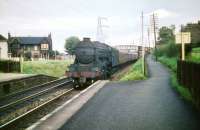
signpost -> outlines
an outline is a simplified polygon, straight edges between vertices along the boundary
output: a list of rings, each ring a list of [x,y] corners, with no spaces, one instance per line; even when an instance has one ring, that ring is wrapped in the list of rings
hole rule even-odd
[[[191,42],[191,33],[189,32],[182,32],[177,34],[176,35],[176,42],[177,44],[181,44],[182,46],[182,60],[185,60],[185,44],[190,44]]]

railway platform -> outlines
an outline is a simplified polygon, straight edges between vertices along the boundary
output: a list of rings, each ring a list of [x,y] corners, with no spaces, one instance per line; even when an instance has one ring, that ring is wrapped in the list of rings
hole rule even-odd
[[[0,82],[10,81],[13,80],[24,78],[32,76],[34,76],[34,74],[25,74],[11,73],[0,73]]]
[[[108,83],[102,88],[89,100],[86,102],[83,98],[78,102],[85,102],[83,106],[69,117],[69,112],[59,111],[52,116],[44,118],[37,124],[33,127],[28,128],[28,130],[36,129],[38,130],[42,129],[49,130],[59,129],[60,130],[196,130],[200,129],[200,116],[191,104],[183,100],[173,89],[170,85],[170,74],[168,70],[164,66],[157,62],[153,61],[151,57],[148,57],[147,61],[149,69],[150,78],[146,80],[142,81],[114,82]],[[55,123],[59,118],[64,124]],[[74,107],[71,107],[70,110],[73,111]]]
[[[55,77],[48,76],[44,75],[30,74],[26,74],[10,73],[0,73],[0,98],[4,97],[13,93],[15,93],[26,89],[37,85],[43,83],[56,79]]]

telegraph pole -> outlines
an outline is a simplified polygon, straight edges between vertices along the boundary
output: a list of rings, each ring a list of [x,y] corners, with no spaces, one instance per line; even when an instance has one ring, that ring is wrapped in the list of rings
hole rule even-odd
[[[147,31],[148,37],[148,42],[149,46],[148,47],[149,49],[148,49],[150,53],[150,30],[148,27]]]
[[[145,49],[144,42],[144,15],[142,11],[141,18],[141,40],[143,48],[142,49],[142,71],[145,76],[145,51],[144,47]]]
[[[152,18],[153,26],[152,24],[153,28],[154,37],[155,47],[155,52],[156,62],[157,60],[157,46],[156,48],[157,40],[156,36],[157,38],[156,33],[156,23],[155,14],[153,12]]]

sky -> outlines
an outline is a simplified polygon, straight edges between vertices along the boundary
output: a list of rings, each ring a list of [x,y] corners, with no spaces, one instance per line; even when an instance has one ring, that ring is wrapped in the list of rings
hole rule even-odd
[[[181,24],[185,24],[193,22],[197,22],[200,18],[200,7],[199,9],[200,1],[198,0],[0,0],[0,33],[6,37],[8,32],[10,32],[12,36],[46,36],[51,32],[53,43],[53,49],[64,52],[64,47],[65,39],[71,36],[76,36],[81,39],[84,37],[89,37],[93,40],[96,40],[97,26],[97,21],[98,17],[105,17],[108,19],[102,21],[102,24],[108,26],[107,28],[103,28],[103,32],[105,37],[105,42],[108,44],[113,46],[118,45],[132,44],[141,45],[141,12],[144,12],[144,40],[147,44],[147,29],[150,24],[150,16],[153,12],[157,14],[158,18],[158,27],[166,26],[170,26],[171,24],[175,24],[178,30]],[[151,41],[153,40],[152,34],[150,37]]]

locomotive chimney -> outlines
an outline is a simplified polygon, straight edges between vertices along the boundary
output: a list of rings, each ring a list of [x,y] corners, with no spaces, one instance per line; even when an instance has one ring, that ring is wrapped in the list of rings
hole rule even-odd
[[[86,37],[84,37],[83,40],[85,42],[90,42],[90,38]]]

